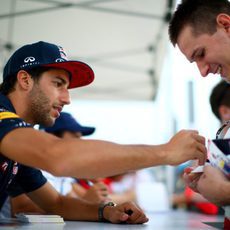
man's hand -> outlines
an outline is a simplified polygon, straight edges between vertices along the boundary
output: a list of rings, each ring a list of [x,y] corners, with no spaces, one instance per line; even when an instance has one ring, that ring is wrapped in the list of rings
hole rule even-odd
[[[197,189],[205,198],[214,203],[218,205],[225,205],[230,204],[230,182],[224,174],[218,169],[211,166],[204,166],[204,171],[197,183]]]
[[[186,185],[190,187],[193,191],[198,192],[200,192],[197,189],[197,183],[200,178],[202,173],[192,173],[192,172],[194,169],[194,167],[189,167],[184,170],[183,180],[184,179]]]
[[[216,204],[220,206],[230,204],[230,182],[220,170],[213,167],[209,165],[205,165],[207,166],[204,166],[204,172],[202,173],[192,173],[190,172],[194,169],[192,167],[186,168],[183,177],[187,185],[196,192],[198,192],[211,202]]]
[[[112,223],[118,223],[137,224],[142,224],[148,221],[148,219],[145,215],[143,211],[133,203],[131,202],[126,202],[126,203],[115,206],[106,206],[104,209],[103,215],[105,219]]]
[[[199,135],[197,131],[189,130],[183,130],[179,132],[173,137],[171,139],[166,145],[166,152],[167,156],[166,156],[168,164],[172,165],[176,165],[180,164],[189,160],[193,160],[198,159],[199,163],[199,165],[203,165],[205,163],[207,156],[207,150],[205,146],[205,139],[204,137]]]

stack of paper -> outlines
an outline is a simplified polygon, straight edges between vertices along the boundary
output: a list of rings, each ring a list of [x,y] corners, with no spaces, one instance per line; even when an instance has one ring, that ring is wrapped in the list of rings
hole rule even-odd
[[[64,223],[64,221],[62,217],[58,215],[42,215],[21,213],[19,213],[15,215],[17,219],[21,222],[28,223]]]

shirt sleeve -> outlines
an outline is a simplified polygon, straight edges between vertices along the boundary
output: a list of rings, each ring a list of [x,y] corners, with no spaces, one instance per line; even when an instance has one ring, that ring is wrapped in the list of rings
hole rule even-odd
[[[30,167],[22,165],[20,165],[17,175],[15,176],[13,180],[10,184],[7,190],[9,195],[13,197],[17,196],[23,193],[28,193],[33,191],[39,188],[44,185],[47,181],[47,180],[43,175],[40,170]]]
[[[22,119],[15,113],[9,111],[3,110],[5,109],[0,108],[0,142],[4,136],[11,131],[17,128],[30,127],[32,127],[32,125],[28,123],[27,123]]]

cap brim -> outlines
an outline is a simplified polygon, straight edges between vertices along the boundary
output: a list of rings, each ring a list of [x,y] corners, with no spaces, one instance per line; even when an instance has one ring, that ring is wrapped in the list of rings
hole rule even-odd
[[[78,87],[85,86],[91,83],[94,79],[94,73],[92,69],[86,64],[82,62],[76,61],[65,61],[61,62],[47,64],[43,66],[58,68],[64,69],[69,72],[71,76],[70,80],[69,89]]]
[[[80,130],[83,136],[85,136],[93,134],[95,132],[95,128],[93,127],[84,127],[86,126],[82,127],[82,129]]]
[[[55,125],[51,127],[45,127],[44,130],[49,133],[54,133],[60,131],[64,131],[77,132],[81,132],[83,137],[84,136],[85,136],[93,134],[95,132],[95,128],[94,127],[90,127],[84,126],[83,128],[83,126],[75,128],[77,127],[73,126],[68,126],[68,125],[66,126],[62,125],[64,126],[56,127]]]

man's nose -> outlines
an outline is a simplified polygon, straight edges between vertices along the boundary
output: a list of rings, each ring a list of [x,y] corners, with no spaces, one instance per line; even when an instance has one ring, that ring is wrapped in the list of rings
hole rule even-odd
[[[70,95],[68,89],[64,89],[61,94],[61,100],[63,104],[70,104]]]
[[[201,75],[203,76],[201,77],[206,77],[208,75],[209,71],[209,66],[205,63],[202,61],[196,61],[196,63]]]

